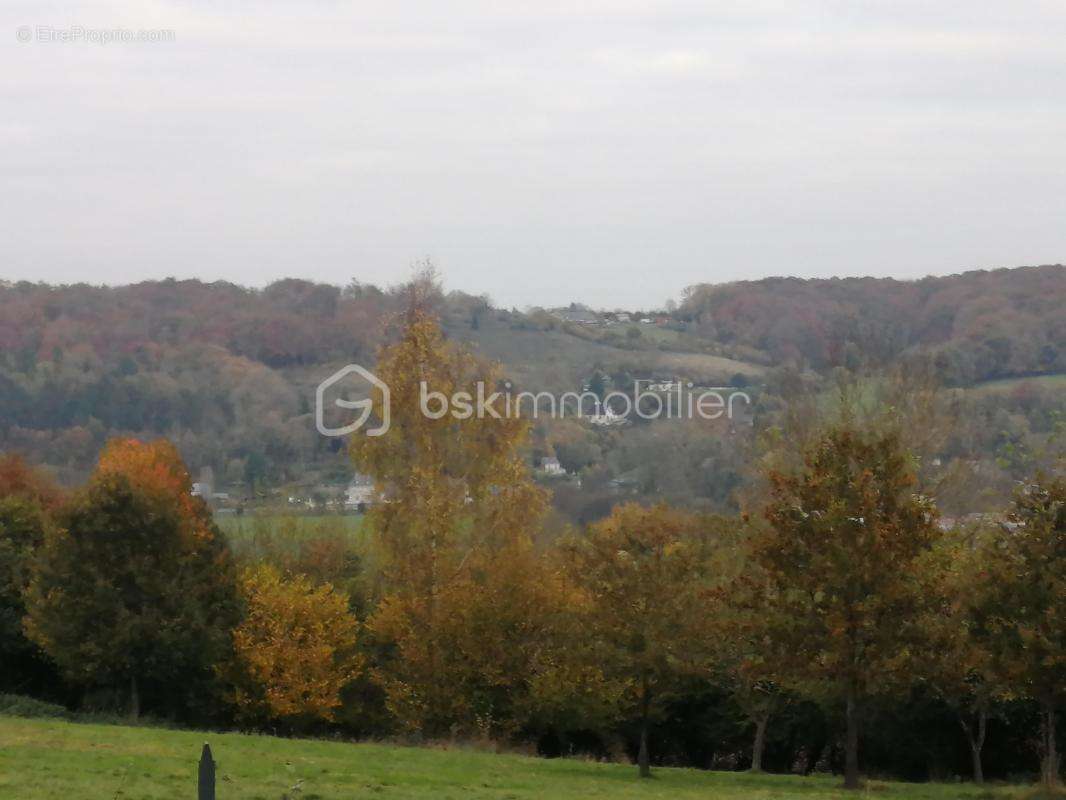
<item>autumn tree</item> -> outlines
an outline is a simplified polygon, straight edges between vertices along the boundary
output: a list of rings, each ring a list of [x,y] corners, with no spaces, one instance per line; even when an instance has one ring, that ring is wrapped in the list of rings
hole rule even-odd
[[[330,721],[341,702],[341,691],[361,671],[363,660],[356,650],[358,625],[348,608],[348,597],[328,584],[316,585],[306,576],[298,575],[286,578],[274,566],[260,565],[246,569],[240,579],[246,607],[245,615],[233,635],[235,659],[229,670],[235,682],[235,698],[240,716],[248,721],[280,720],[298,727],[319,720]]]
[[[17,497],[24,498],[46,510],[54,510],[62,501],[62,492],[48,473],[27,463],[23,457],[15,454],[0,455],[0,497]]]
[[[1048,788],[1059,784],[1060,760],[1057,745],[1056,718],[1066,696],[1066,480],[1058,477],[1037,479],[1017,492],[1008,523],[984,545],[982,586],[987,607],[984,632],[993,661],[1016,695],[1034,699],[1040,708],[1040,730],[1041,780]]]
[[[108,447],[88,485],[58,512],[56,527],[48,531],[35,559],[33,575],[27,591],[26,632],[57,664],[71,682],[86,688],[128,686],[130,714],[138,715],[144,688],[170,704],[209,684],[214,665],[227,654],[239,607],[230,555],[201,501],[188,495],[190,487],[181,462],[167,445],[125,442]],[[128,462],[118,457],[119,452],[129,455]]]
[[[986,572],[984,561],[988,551],[982,544],[995,529],[979,524],[952,529],[930,554],[926,562],[930,603],[922,627],[928,645],[915,660],[915,676],[949,707],[957,718],[971,755],[973,781],[978,784],[984,783],[983,750],[994,704],[1008,693],[1001,676],[995,668],[985,625],[990,610],[983,589]]]
[[[0,689],[25,691],[30,687],[41,688],[54,674],[41,652],[24,634],[22,623],[25,612],[24,594],[29,584],[33,559],[51,523],[51,515],[60,500],[59,491],[47,475],[29,465],[17,455],[0,456],[0,664]]]
[[[201,498],[192,495],[191,478],[178,450],[170,440],[162,439],[146,442],[131,438],[114,438],[107,442],[101,452],[94,476],[123,475],[132,486],[163,499],[175,509],[183,525],[188,527],[190,535],[205,539],[212,535],[212,518],[209,510]]]
[[[387,694],[389,707],[406,728],[433,734],[506,720],[510,703],[528,679],[528,656],[537,605],[538,563],[531,544],[546,502],[542,491],[533,484],[521,452],[529,434],[527,421],[503,413],[500,401],[486,414],[440,414],[439,399],[432,399],[431,414],[422,409],[424,395],[450,399],[463,392],[468,399],[493,396],[502,381],[497,369],[446,340],[432,310],[436,290],[431,277],[423,276],[409,287],[409,307],[400,321],[399,339],[381,352],[376,374],[391,390],[391,428],[384,436],[353,436],[351,450],[357,468],[372,475],[386,502],[374,505],[367,519],[381,547],[383,583],[380,604],[368,622],[369,631],[395,654],[378,674]],[[381,415],[383,395],[377,391],[372,400]]]
[[[893,432],[860,432],[842,424],[832,428],[806,452],[803,468],[795,472],[770,474],[770,499],[764,511],[768,526],[757,529],[752,542],[752,560],[765,575],[771,638],[782,645],[781,652],[792,655],[779,663],[790,684],[821,694],[844,707],[846,726],[845,751],[845,787],[859,787],[859,720],[863,699],[906,669],[908,644],[921,638],[917,623],[926,604],[919,563],[938,537],[934,504],[915,492],[915,476]]]
[[[753,728],[751,771],[761,773],[769,726],[772,718],[791,698],[783,683],[780,666],[789,654],[784,650],[790,645],[775,637],[776,627],[787,622],[778,616],[781,612],[769,598],[766,576],[751,562],[742,559],[737,570],[723,587],[711,590],[720,613],[708,615],[705,635],[709,636],[708,649],[712,655],[712,668],[723,685],[729,689],[734,701],[747,717]]]
[[[629,705],[640,722],[638,765],[641,777],[650,777],[649,728],[680,673],[692,670],[699,660],[697,632],[705,609],[701,586],[705,568],[705,550],[701,540],[699,517],[661,505],[649,508],[627,503],[616,508],[609,518],[590,526],[587,537],[573,539],[567,544],[570,578],[587,599],[587,635],[602,644],[605,672],[627,682]]]
[[[595,599],[570,577],[568,543],[565,539],[545,555],[552,565],[558,564],[563,568],[546,570],[549,581],[541,598],[546,601],[536,617],[545,625],[532,656],[528,690],[520,699],[519,714],[527,730],[558,734],[568,731],[609,731],[631,711],[631,677],[615,669],[611,661],[613,644],[589,633],[589,622],[594,617]]]

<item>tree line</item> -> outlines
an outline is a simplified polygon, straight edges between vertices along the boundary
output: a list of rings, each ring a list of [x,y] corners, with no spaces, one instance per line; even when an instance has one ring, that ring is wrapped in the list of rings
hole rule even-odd
[[[1066,371],[1066,332],[1060,310],[1066,298],[1066,270],[1061,264],[974,272],[910,281],[882,278],[807,279],[780,277],[718,285],[702,283],[689,288],[676,316],[704,337],[734,348],[739,357],[748,349],[768,354],[775,364],[793,363],[820,371],[839,366],[855,367],[862,363],[884,365],[922,350],[935,355],[944,380],[950,385],[968,385],[981,380]]]
[[[446,338],[416,286],[376,371],[391,388],[391,432],[350,440],[353,464],[373,476],[386,501],[373,506],[365,522],[369,545],[340,555],[313,541],[298,558],[237,559],[198,498],[176,448],[167,441],[111,440],[84,486],[65,493],[15,455],[0,461],[0,645],[3,689],[89,707],[108,707],[190,722],[299,733],[324,732],[537,743],[543,753],[593,752],[607,757],[618,740],[646,777],[654,763],[679,763],[677,740],[698,720],[722,746],[711,762],[697,742],[690,749],[699,765],[841,771],[849,788],[859,787],[863,771],[905,775],[923,720],[951,718],[970,756],[973,780],[981,781],[991,731],[1011,773],[1026,773],[1031,760],[1048,786],[1059,782],[1059,716],[1066,689],[1066,482],[1059,473],[1035,476],[1021,484],[1003,517],[960,527],[942,526],[934,499],[922,492],[911,432],[890,417],[833,416],[798,443],[766,453],[744,514],[724,517],[660,505],[620,504],[603,520],[561,533],[545,525],[549,498],[528,473],[529,425],[520,419],[430,419],[419,411],[419,382],[450,394],[501,381],[500,371]],[[911,715],[885,715],[885,706],[907,707]]]

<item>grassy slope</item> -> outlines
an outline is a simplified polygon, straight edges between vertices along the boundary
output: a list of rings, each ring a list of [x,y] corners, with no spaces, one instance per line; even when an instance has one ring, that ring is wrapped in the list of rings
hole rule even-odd
[[[598,764],[574,760],[549,760],[468,751],[295,740],[236,734],[210,734],[138,727],[134,728],[0,717],[0,798],[69,799],[78,798],[190,798],[195,794],[197,760],[203,741],[210,741],[218,768],[219,800],[276,800],[302,779],[300,800],[372,797],[415,798],[632,798],[702,798],[760,800],[799,798],[810,800],[850,797],[839,789],[839,779],[828,777],[760,776],[679,769],[656,769],[653,781],[640,781],[631,766]],[[967,797],[984,800],[1014,797],[1016,789],[979,790],[969,785],[873,783],[864,794],[912,800],[943,800]]]
[[[619,365],[666,375],[677,372],[726,381],[738,372],[755,378],[766,370],[754,364],[706,354],[683,352],[667,352],[655,349],[643,350],[627,350],[577,337],[561,331],[514,331],[503,325],[483,325],[479,331],[453,329],[450,334],[470,345],[481,355],[504,363],[504,372],[532,388],[551,390],[572,389],[577,378],[585,378],[597,366],[607,369]]]
[[[1009,392],[1013,391],[1022,385],[1029,384],[1046,389],[1066,389],[1066,374],[1050,374],[1021,378],[1014,378],[1000,379],[982,382],[966,390],[977,395],[984,395]]]

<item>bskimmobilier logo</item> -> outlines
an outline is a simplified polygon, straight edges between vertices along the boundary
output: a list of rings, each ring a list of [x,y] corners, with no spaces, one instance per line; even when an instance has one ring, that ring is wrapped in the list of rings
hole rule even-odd
[[[579,392],[571,391],[556,395],[549,392],[513,391],[511,382],[490,386],[480,380],[469,387],[469,391],[456,391],[449,395],[433,389],[425,380],[418,383],[418,410],[426,419],[439,420],[448,417],[457,420],[519,418],[580,418],[593,425],[625,425],[637,418],[647,421],[677,419],[734,420],[735,405],[740,402],[750,414],[751,398],[745,392],[728,387],[697,387],[692,383],[634,380],[632,393],[617,391],[598,394],[586,389]],[[330,437],[346,436],[365,427],[375,410],[374,393],[380,393],[378,424],[364,430],[367,436],[381,436],[389,431],[391,422],[391,394],[389,386],[372,372],[361,365],[348,364],[319,383],[316,393],[316,427],[321,434]],[[359,410],[358,418],[344,425],[327,425],[327,408]],[[357,383],[362,383],[358,392],[367,399],[350,400],[342,395],[355,390]],[[335,395],[331,407],[326,400],[331,394]]]

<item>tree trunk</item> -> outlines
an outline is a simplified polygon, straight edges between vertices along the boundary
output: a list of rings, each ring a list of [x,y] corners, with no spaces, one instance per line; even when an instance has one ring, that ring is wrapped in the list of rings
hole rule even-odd
[[[759,714],[756,718],[756,727],[752,753],[751,772],[762,772],[762,763],[765,744],[766,733],[770,716],[768,711]]]
[[[140,699],[138,683],[135,674],[130,679],[129,714],[131,720],[135,722],[138,720],[140,712]]]
[[[1050,789],[1057,788],[1059,781],[1059,756],[1057,751],[1056,732],[1056,710],[1052,701],[1046,699],[1042,704],[1041,723],[1042,755],[1043,759],[1041,767],[1042,781],[1045,786]]]
[[[638,759],[639,774],[641,778],[647,778],[651,776],[648,746],[648,726],[646,720],[642,720],[641,726]]]
[[[638,760],[639,774],[642,779],[651,777],[648,743],[649,711],[649,693],[646,674],[642,678],[641,721],[640,738],[638,754]]]
[[[974,784],[981,785],[984,783],[983,768],[981,750],[973,745],[971,745],[972,767],[972,776]]]
[[[846,727],[845,750],[845,776],[844,787],[851,790],[860,788],[858,757],[858,743],[859,739],[857,702],[855,686],[849,681],[846,696]]]
[[[984,783],[982,756],[982,751],[986,736],[987,726],[987,710],[982,706],[977,712],[977,720],[976,731],[967,720],[962,710],[958,712],[959,720],[965,734],[971,751],[973,782],[979,785]]]

